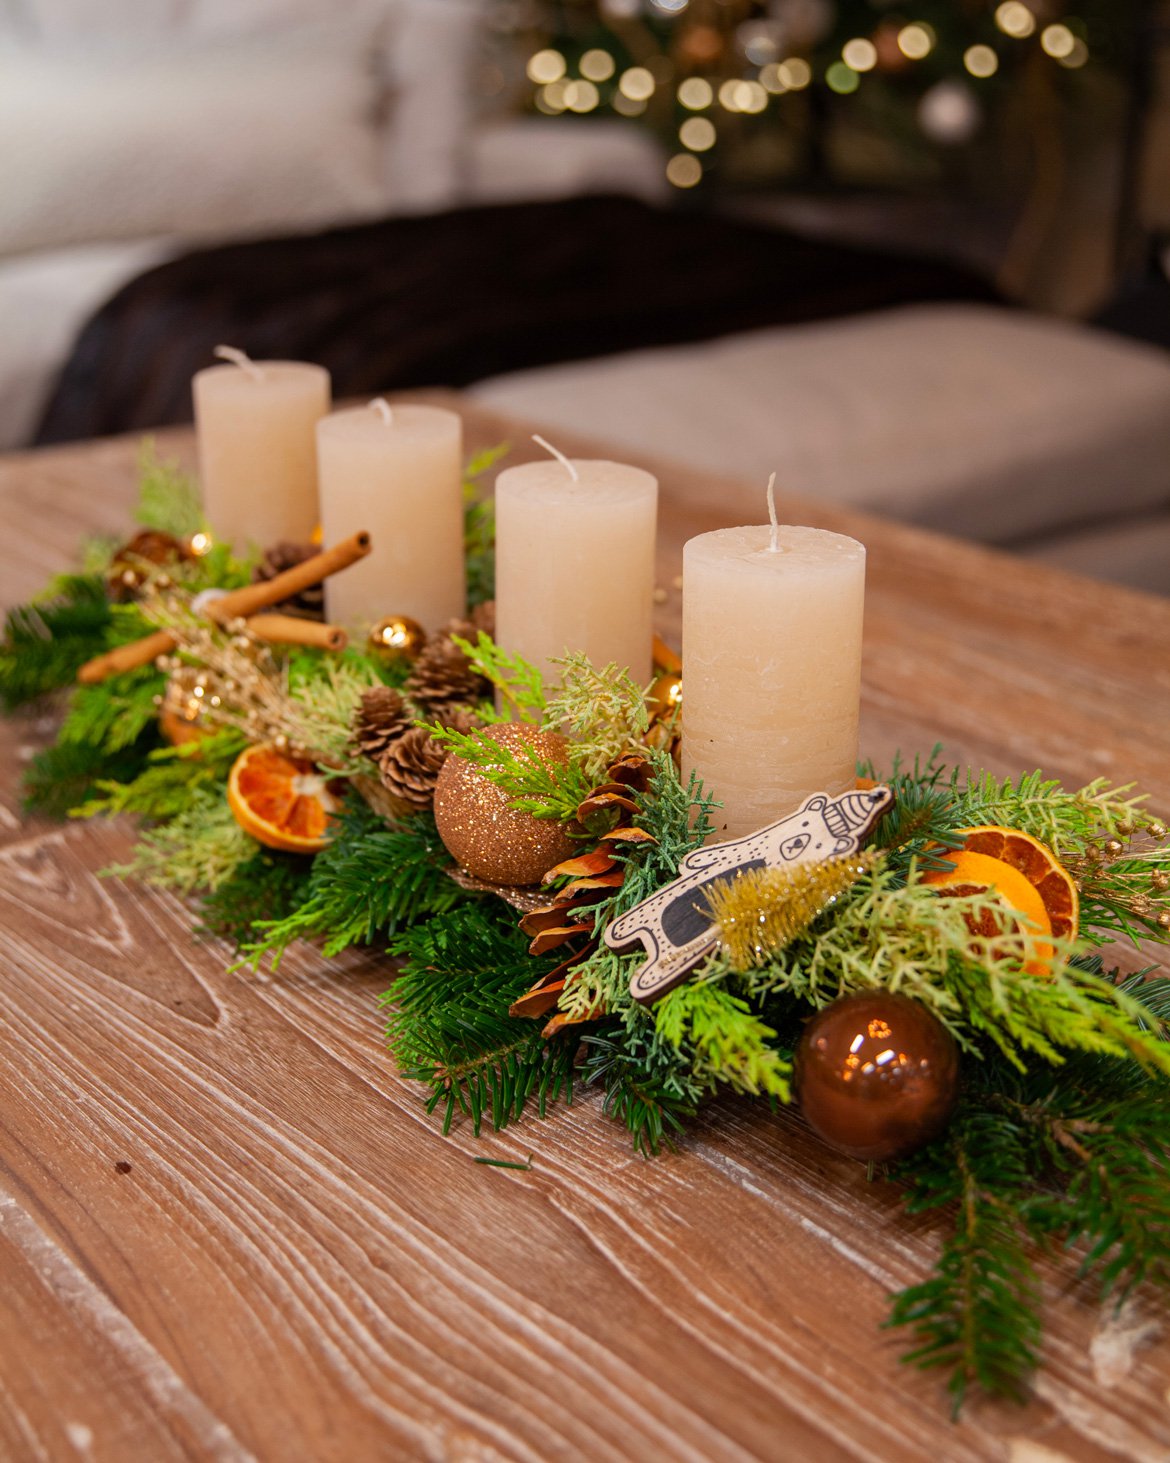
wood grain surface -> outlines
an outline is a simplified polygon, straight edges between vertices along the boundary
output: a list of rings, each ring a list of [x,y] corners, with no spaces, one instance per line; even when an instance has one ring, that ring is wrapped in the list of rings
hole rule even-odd
[[[462,1127],[445,1140],[384,1052],[377,999],[390,975],[376,953],[329,961],[307,946],[292,951],[275,978],[225,973],[226,949],[192,941],[190,912],[172,896],[96,876],[126,852],[130,830],[118,823],[55,826],[19,815],[19,766],[53,731],[44,710],[0,725],[0,1027],[0,1458],[19,1460],[589,1460],[856,1460],[1164,1463],[1170,1456],[1170,1334],[1146,1297],[1118,1317],[1098,1312],[1061,1263],[1046,1263],[1047,1362],[1026,1409],[978,1404],[952,1425],[937,1381],[900,1368],[897,1339],[879,1330],[890,1292],[925,1275],[937,1242],[930,1221],[902,1216],[893,1190],[814,1141],[795,1116],[732,1100],[712,1105],[676,1154],[639,1160],[590,1092],[556,1115],[476,1140]],[[910,530],[789,501],[786,517],[854,532],[870,549],[862,750],[880,761],[943,740],[949,757],[1006,772],[1041,766],[1074,782],[1100,774],[1139,781],[1170,812],[1170,605]],[[135,442],[105,442],[2,460],[3,602],[25,599],[69,559],[82,532],[123,530],[134,491]],[[661,629],[677,644],[681,547],[689,535],[728,522],[726,484],[679,466],[652,463],[663,482]],[[467,410],[469,445],[512,440],[512,462],[535,454],[523,425]],[[530,1171],[491,1169],[472,1160],[531,1156]],[[162,433],[160,447],[190,461],[190,437]]]

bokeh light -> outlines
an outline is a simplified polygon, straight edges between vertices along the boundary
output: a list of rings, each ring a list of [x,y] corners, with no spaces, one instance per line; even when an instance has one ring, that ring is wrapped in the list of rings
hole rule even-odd
[[[996,52],[989,46],[980,44],[969,47],[964,54],[964,65],[971,75],[979,79],[985,79],[995,74],[998,69],[999,61]]]
[[[614,75],[616,64],[611,54],[603,49],[595,48],[587,51],[582,55],[579,68],[582,76],[592,82],[604,82]]]
[[[1048,55],[1058,60],[1068,57],[1074,52],[1076,39],[1072,31],[1065,24],[1055,23],[1045,27],[1041,35],[1041,46]]]
[[[699,110],[709,107],[715,98],[712,86],[705,78],[692,77],[685,80],[680,84],[677,94],[679,102],[685,107],[691,110]]]
[[[1033,34],[1037,24],[1035,15],[1022,0],[1005,0],[995,10],[995,21],[1000,30],[1009,36],[1018,39],[1023,39]]]
[[[810,85],[812,78],[812,68],[805,59],[798,57],[791,57],[780,63],[779,70],[779,78],[789,90],[802,90]]]
[[[623,73],[618,83],[620,92],[630,100],[646,101],[653,95],[656,84],[652,73],[644,67],[631,67]]]
[[[566,109],[578,113],[586,113],[596,108],[600,100],[599,90],[594,83],[586,79],[569,81],[564,88],[564,101]]]
[[[673,186],[684,189],[696,186],[701,180],[703,171],[701,161],[691,153],[683,153],[674,155],[669,161],[666,168],[667,179]]]
[[[930,54],[935,42],[935,38],[932,29],[923,24],[915,23],[906,26],[900,31],[897,38],[899,47],[903,54],[912,60],[921,60]]]
[[[878,61],[877,51],[872,41],[861,37],[848,40],[842,50],[842,58],[846,65],[857,72],[862,73],[872,70]]]
[[[556,49],[545,49],[532,55],[527,64],[527,76],[534,84],[541,85],[557,82],[565,75],[566,65],[564,56]]]
[[[679,130],[679,138],[683,146],[695,152],[705,151],[713,147],[717,139],[716,126],[706,117],[691,117],[684,121]]]
[[[843,61],[834,62],[827,70],[825,80],[830,89],[836,93],[843,95],[851,94],[857,90],[860,84],[860,75]]]

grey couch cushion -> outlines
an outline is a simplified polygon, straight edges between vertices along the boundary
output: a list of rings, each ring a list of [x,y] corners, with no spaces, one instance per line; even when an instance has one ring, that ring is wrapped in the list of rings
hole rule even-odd
[[[792,491],[1000,544],[1170,505],[1170,356],[1081,326],[979,305],[911,306],[832,322],[769,329],[693,346],[657,349],[495,378],[473,389],[482,401],[554,428],[559,425],[720,472],[745,484],[744,500],[737,510],[746,522],[759,520],[763,485],[772,469]]]

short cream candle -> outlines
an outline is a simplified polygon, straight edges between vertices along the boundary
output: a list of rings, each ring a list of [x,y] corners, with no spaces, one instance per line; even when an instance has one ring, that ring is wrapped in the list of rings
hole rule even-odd
[[[214,535],[242,549],[251,544],[262,548],[280,540],[309,541],[317,525],[317,471],[314,433],[317,421],[330,410],[330,374],[318,365],[281,361],[252,362],[240,352],[231,352],[232,363],[202,369],[192,379],[203,509]]]
[[[496,483],[496,626],[499,645],[537,666],[550,684],[561,677],[553,661],[569,652],[584,652],[598,669],[615,662],[642,685],[650,678],[657,501],[657,478],[637,468],[603,460],[556,459],[506,469]]]
[[[743,836],[792,812],[809,795],[823,790],[836,795],[854,785],[857,760],[865,564],[865,548],[850,537],[805,527],[763,526],[721,529],[692,538],[684,547],[682,767],[684,783],[693,770],[724,806],[714,812],[715,841]]]
[[[430,633],[465,613],[465,583],[462,474],[462,424],[459,415],[441,408],[410,404],[392,405],[380,400],[365,406],[333,413],[319,422],[317,432],[322,529],[327,545],[365,529],[371,533],[372,551],[365,559],[325,583],[326,610],[329,621],[359,630],[388,615],[401,614],[414,618]]]

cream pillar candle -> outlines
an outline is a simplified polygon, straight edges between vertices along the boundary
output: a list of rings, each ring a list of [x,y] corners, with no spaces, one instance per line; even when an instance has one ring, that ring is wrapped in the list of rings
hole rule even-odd
[[[569,460],[556,455],[558,460],[526,464],[501,472],[496,483],[496,626],[499,645],[536,665],[554,683],[560,676],[552,661],[568,652],[584,652],[599,669],[613,661],[643,685],[651,674],[653,590],[658,480],[640,469],[607,461]]]
[[[230,356],[232,363],[205,368],[192,378],[203,508],[215,536],[243,548],[250,544],[265,547],[280,540],[309,541],[317,525],[317,475],[314,434],[316,422],[330,410],[329,372],[313,364],[279,361],[252,362],[242,353],[220,348],[216,353]]]
[[[461,418],[451,411],[423,405],[389,405],[381,399],[367,406],[336,412],[321,420],[317,428],[322,529],[327,544],[364,529],[370,531],[373,549],[366,559],[325,583],[326,610],[329,621],[360,629],[389,614],[405,614],[419,621],[429,633],[465,613]]]
[[[849,537],[810,528],[761,526],[721,529],[692,538],[684,547],[682,768],[684,783],[693,770],[724,805],[714,813],[715,841],[739,837],[789,814],[812,792],[840,793],[854,784],[857,757],[865,561],[865,547]]]

